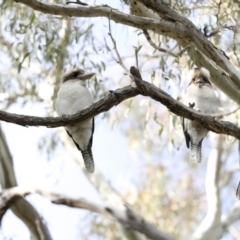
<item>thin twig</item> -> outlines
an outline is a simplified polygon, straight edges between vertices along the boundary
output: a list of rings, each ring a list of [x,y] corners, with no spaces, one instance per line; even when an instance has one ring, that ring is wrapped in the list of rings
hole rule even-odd
[[[222,1],[220,0],[217,4],[217,13],[215,15],[217,20],[217,24],[219,24],[219,13],[220,15]]]
[[[110,14],[110,15],[108,19],[109,31],[108,35],[109,35],[113,44],[113,48],[117,56],[118,60],[118,62],[117,62],[124,70],[126,74],[127,75],[132,78],[130,73],[128,69],[124,64],[118,51],[116,42],[117,41],[113,38],[111,29],[111,25],[110,18],[111,20],[112,8]]]
[[[179,58],[180,57],[182,56],[185,51],[186,53],[186,49],[187,50],[194,45],[190,44],[188,45],[181,50],[176,54]]]
[[[167,53],[168,54],[174,57],[178,57],[177,55],[168,50],[158,47],[152,40],[148,32],[146,31],[148,30],[143,30],[143,33],[150,45],[157,50],[161,52]]]
[[[177,53],[176,54],[171,51],[167,50],[163,48],[158,47],[152,40],[147,30],[143,30],[143,33],[150,45],[157,50],[161,52],[167,53],[168,54],[174,57],[181,57],[184,52],[193,45],[191,44],[188,45]]]
[[[206,26],[204,29],[204,35],[208,38],[212,37],[216,35],[220,32],[222,28],[220,27],[218,27],[210,32],[211,33],[208,33],[207,28]]]
[[[136,66],[139,70],[138,56],[138,53],[141,48],[141,46],[137,48],[138,47],[133,46],[133,47],[135,51],[135,58],[136,62]]]
[[[209,116],[219,118],[221,118],[225,116],[228,116],[236,112],[240,109],[240,107],[236,108],[236,109],[225,113],[213,114],[207,115]]]

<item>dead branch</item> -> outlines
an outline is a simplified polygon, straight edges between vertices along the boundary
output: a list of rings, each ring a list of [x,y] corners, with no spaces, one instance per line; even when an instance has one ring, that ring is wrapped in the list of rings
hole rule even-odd
[[[63,126],[80,122],[93,117],[101,113],[109,110],[123,101],[129,98],[134,97],[140,94],[147,96],[161,103],[167,107],[171,112],[177,115],[191,120],[195,120],[211,131],[219,134],[223,134],[230,135],[240,140],[240,129],[234,124],[230,122],[226,121],[218,121],[211,117],[207,116],[188,107],[179,102],[174,99],[168,94],[162,90],[151,84],[141,79],[140,72],[135,67],[131,67],[130,71],[134,78],[135,82],[137,86],[137,89],[131,86],[126,87],[112,91],[105,97],[96,103],[82,111],[71,116],[57,117],[45,117],[45,118],[23,115],[14,114],[0,111],[0,120],[7,122],[14,123],[23,126],[44,126],[53,128]]]
[[[48,198],[52,201],[52,203],[64,205],[75,208],[85,209],[95,213],[97,213],[114,220],[121,224],[125,227],[133,229],[145,235],[149,238],[155,240],[172,240],[172,238],[161,231],[157,227],[151,223],[147,221],[137,214],[131,207],[126,204],[125,207],[125,211],[120,211],[116,208],[114,208],[107,206],[103,206],[96,204],[84,199],[74,199],[64,195],[51,192],[39,189],[28,189],[20,187],[15,187],[1,192],[0,199],[0,218],[4,214],[9,207],[17,200],[30,194],[36,193]]]
[[[143,30],[143,33],[145,37],[149,43],[152,47],[160,52],[166,53],[174,57],[178,57],[178,55],[173,53],[169,50],[159,47],[153,42],[147,30]]]

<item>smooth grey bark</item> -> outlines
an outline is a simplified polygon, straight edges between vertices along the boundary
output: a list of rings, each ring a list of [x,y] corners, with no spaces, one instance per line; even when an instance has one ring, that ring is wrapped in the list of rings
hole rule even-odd
[[[205,183],[206,194],[207,200],[207,205],[208,209],[205,217],[195,232],[193,238],[195,240],[221,239],[221,238],[224,233],[222,230],[221,217],[222,212],[221,207],[220,191],[219,184],[219,180],[221,165],[221,160],[223,141],[222,137],[218,135],[218,139],[216,142],[215,146],[209,153]]]

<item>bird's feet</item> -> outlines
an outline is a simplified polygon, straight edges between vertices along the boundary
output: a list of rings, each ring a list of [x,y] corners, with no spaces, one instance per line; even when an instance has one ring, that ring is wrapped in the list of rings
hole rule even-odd
[[[194,101],[193,103],[191,103],[189,101],[189,107],[193,109],[195,105]]]

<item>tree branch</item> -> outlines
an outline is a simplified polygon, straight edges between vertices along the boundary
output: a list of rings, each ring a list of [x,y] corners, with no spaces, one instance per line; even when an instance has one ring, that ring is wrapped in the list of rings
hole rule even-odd
[[[239,221],[240,217],[240,202],[236,202],[233,206],[231,210],[227,213],[222,216],[221,219],[222,227],[223,231],[225,230],[224,229],[228,227],[232,224],[237,221]],[[222,233],[224,234],[224,232]]]
[[[82,17],[105,17],[119,23],[138,28],[140,29],[151,30],[156,33],[171,37],[175,39],[185,48],[188,44],[193,44],[198,50],[193,49],[192,51],[197,52],[197,50],[204,54],[207,60],[203,66],[207,68],[211,73],[211,75],[216,75],[215,72],[219,70],[219,74],[218,78],[212,77],[213,83],[232,99],[236,102],[240,104],[240,92],[238,91],[240,88],[240,74],[219,49],[215,48],[213,44],[209,41],[203,33],[197,29],[195,25],[190,21],[176,12],[160,0],[155,1],[151,0],[138,0],[138,2],[144,4],[148,8],[152,9],[154,14],[158,13],[161,19],[157,19],[135,16],[123,13],[106,5],[98,6],[80,6],[82,5],[72,6],[60,4],[46,3],[39,0],[15,0],[15,2],[20,2],[38,11],[45,13],[54,15]],[[200,64],[199,59],[193,56],[190,56],[196,64]]]
[[[46,118],[30,116],[14,114],[5,112],[0,110],[0,120],[7,122],[14,123],[19,125],[28,127],[29,126],[40,126],[53,127],[51,128],[57,127],[64,126],[77,123],[93,117],[103,112],[107,111],[118,104],[127,99],[135,96],[139,94],[136,88],[129,86],[113,91],[109,91],[110,93],[105,97],[99,101],[88,108],[78,113],[71,116],[55,117],[44,117]]]
[[[155,49],[161,52],[166,53],[174,57],[178,57],[178,55],[169,50],[165,49],[162,48],[157,46],[152,40],[147,30],[143,30],[143,33],[145,37],[151,46]]]
[[[113,44],[113,48],[117,56],[118,62],[117,62],[124,70],[126,75],[127,74],[130,78],[131,76],[131,75],[129,71],[125,65],[124,64],[118,51],[116,41],[113,37],[112,35],[111,26],[111,22],[109,17],[108,22],[109,31],[108,35],[109,35],[111,40]]]
[[[82,6],[80,5],[74,6],[59,4],[55,4],[51,3],[43,2],[39,0],[13,0],[23,4],[33,9],[41,12],[47,14],[64,16],[75,17],[83,17],[87,18],[96,17],[105,17],[110,19],[118,23],[121,23],[130,26],[142,29],[147,29],[155,31],[155,32],[176,38],[176,35],[182,38],[191,38],[185,28],[180,26],[177,26],[173,23],[162,20],[159,20],[139,17],[123,13],[106,5],[98,6],[97,5],[93,6],[87,5],[89,6]]]
[[[26,189],[19,187],[15,187],[10,189],[5,190],[1,193],[0,204],[0,214],[4,214],[4,213],[11,205],[13,203],[18,199],[33,193],[37,193],[41,195],[46,197],[52,201],[52,203],[64,205],[75,208],[85,209],[95,213],[97,213],[109,218],[113,219],[126,227],[131,228],[139,232],[145,234],[149,238],[155,240],[171,240],[173,239],[161,231],[154,225],[148,222],[136,213],[127,205],[125,205],[125,211],[119,211],[118,209],[110,207],[105,207],[88,201],[83,199],[76,199],[70,198],[64,195],[45,191],[40,189]],[[1,211],[4,209],[5,211]]]
[[[173,22],[180,27],[183,26],[190,32],[191,39],[178,37],[176,33],[175,38],[180,46],[183,46],[185,50],[188,45],[197,47],[195,48],[193,47],[188,51],[191,59],[198,66],[203,66],[209,70],[212,76],[211,80],[213,83],[233,100],[239,104],[240,104],[240,94],[239,90],[240,82],[240,75],[238,71],[233,66],[224,52],[214,46],[207,38],[193,23],[183,16],[176,12],[167,4],[161,0],[137,0],[128,0],[126,4],[128,4],[130,8],[132,14],[143,17],[147,17],[153,19],[163,19],[169,22]],[[200,58],[196,56],[196,55],[200,55]],[[163,34],[167,36],[169,35]],[[202,60],[204,57],[204,61]]]
[[[71,116],[57,117],[48,117],[44,118],[31,116],[21,115],[9,113],[0,110],[0,120],[13,123],[24,126],[36,126],[57,127],[64,126],[77,123],[93,117],[112,108],[112,107],[129,98],[136,96],[140,94],[147,96],[161,103],[167,107],[170,111],[177,115],[188,119],[197,121],[198,122],[208,129],[216,133],[230,135],[240,140],[240,129],[234,124],[230,122],[224,121],[218,121],[211,117],[207,116],[204,114],[196,111],[186,106],[172,98],[171,96],[162,90],[151,84],[145,81],[141,80],[141,76],[139,72],[135,67],[131,67],[130,71],[134,78],[135,82],[137,86],[137,89],[131,86],[126,87],[112,91],[105,97],[96,103],[82,111]]]
[[[221,206],[220,192],[219,183],[221,164],[221,159],[223,148],[222,150],[223,140],[220,136],[216,143],[214,148],[210,152],[207,163],[207,170],[206,175],[205,184],[207,203],[207,213],[205,217],[201,223],[198,227],[193,236],[193,238],[198,240],[202,239],[221,239],[223,233],[222,230],[221,219],[221,215],[222,211]]]
[[[48,227],[42,218],[32,204],[25,199],[21,197],[15,202],[14,200],[9,206],[5,206],[2,208],[0,208],[0,226],[1,222],[3,216],[9,207],[13,213],[24,223],[29,230],[31,235],[31,239],[40,240],[44,239],[45,240],[52,240]],[[15,175],[12,157],[8,147],[3,131],[0,126],[0,180],[1,188],[4,189],[14,187],[17,185],[16,177]],[[0,206],[1,204],[1,198],[0,200]]]
[[[236,69],[230,62],[228,58],[223,54],[223,52],[216,48],[196,26],[189,20],[183,16],[174,11],[169,5],[165,3],[161,0],[137,0],[147,7],[159,14],[162,19],[168,19],[173,21],[178,22],[185,26],[189,31],[190,36],[192,36],[191,42],[208,58],[214,62],[214,66],[218,69],[224,74],[228,76],[232,84],[234,84],[237,89],[240,89],[240,73]]]
[[[208,129],[216,133],[229,135],[233,136],[239,140],[240,134],[240,129],[234,124],[230,122],[224,121],[217,121],[212,117],[207,116],[204,114],[196,111],[186,106],[172,98],[172,97],[160,89],[151,84],[146,82],[142,80],[140,75],[139,70],[134,67],[131,67],[130,72],[134,77],[137,88],[142,95],[148,96],[157,101],[160,102],[168,108],[172,112],[177,115],[188,119],[197,121],[198,122]]]

